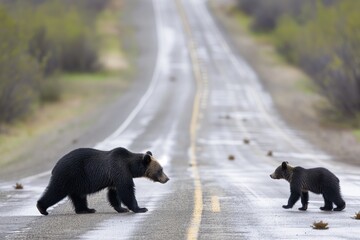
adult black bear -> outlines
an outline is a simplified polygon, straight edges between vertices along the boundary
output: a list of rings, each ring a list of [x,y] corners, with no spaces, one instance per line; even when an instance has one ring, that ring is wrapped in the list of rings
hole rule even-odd
[[[61,158],[52,170],[52,175],[49,184],[44,193],[37,203],[37,207],[41,214],[48,215],[47,208],[57,203],[67,196],[71,199],[76,213],[94,213],[96,209],[88,209],[86,196],[108,187],[108,199],[112,207],[118,212],[127,212],[129,209],[135,213],[142,212],[146,212],[147,208],[140,208],[135,197],[135,192],[133,178],[146,177],[156,182],[165,183],[170,179],[164,173],[160,164],[152,157],[152,153],[148,151],[146,154],[137,153],[133,153],[124,148],[116,148],[110,151],[102,151],[90,148],[81,148],[72,151]],[[128,209],[121,207],[121,202],[125,205]]]
[[[319,208],[324,211],[342,211],[346,205],[344,200],[342,199],[340,191],[339,179],[331,172],[324,168],[317,168],[305,169],[301,167],[291,167],[287,162],[283,162],[270,176],[271,178],[276,179],[283,179],[287,180],[290,184],[290,188],[291,194],[288,201],[288,204],[283,206],[284,209],[292,208],[301,196],[302,207],[298,210],[307,210],[309,197],[308,191],[318,194],[322,194],[324,199],[325,205]],[[337,207],[333,209],[333,202]]]

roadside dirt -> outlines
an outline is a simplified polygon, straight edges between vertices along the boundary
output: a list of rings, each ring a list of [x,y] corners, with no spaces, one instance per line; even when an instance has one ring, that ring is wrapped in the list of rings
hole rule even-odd
[[[215,16],[222,31],[228,33],[230,43],[234,45],[239,54],[248,62],[257,73],[264,86],[270,93],[277,109],[284,119],[292,128],[296,129],[310,142],[324,151],[329,153],[336,158],[336,160],[356,165],[360,165],[360,145],[351,130],[343,129],[338,129],[327,126],[326,121],[323,116],[319,114],[319,106],[323,106],[328,102],[312,89],[309,77],[300,70],[283,62],[276,52],[273,46],[258,39],[251,35],[247,29],[239,23],[239,21],[233,10],[235,1],[231,0],[218,1],[210,0],[209,7]]]
[[[90,147],[104,134],[96,129],[96,125],[100,122],[105,113],[127,87],[129,82],[118,78],[116,79],[106,79],[98,81],[90,81],[89,83],[79,82],[75,82],[67,83],[64,99],[61,101],[43,106],[35,113],[24,122],[9,127],[7,133],[0,136],[1,140],[0,179],[5,178],[15,178],[26,174],[27,170],[30,169],[35,172],[40,172],[46,169],[50,169],[54,163],[60,156],[74,148],[79,147]],[[90,138],[87,135],[93,127],[95,138]]]

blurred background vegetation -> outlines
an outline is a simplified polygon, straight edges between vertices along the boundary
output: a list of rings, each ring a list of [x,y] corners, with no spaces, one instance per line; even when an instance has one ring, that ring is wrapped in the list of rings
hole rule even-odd
[[[339,118],[355,119],[359,123],[360,115],[360,16],[359,12],[360,6],[360,1],[348,0],[275,0],[237,0],[237,8],[251,17],[250,27],[253,31],[268,35],[280,53],[290,62],[300,67],[311,76],[320,93],[328,99]]]
[[[61,93],[58,74],[66,72],[94,72],[100,70],[99,55],[100,48],[99,40],[96,30],[96,19],[109,0],[32,0],[26,1],[0,0],[0,123],[10,123],[23,117],[34,109],[38,105],[46,102],[59,100]]]

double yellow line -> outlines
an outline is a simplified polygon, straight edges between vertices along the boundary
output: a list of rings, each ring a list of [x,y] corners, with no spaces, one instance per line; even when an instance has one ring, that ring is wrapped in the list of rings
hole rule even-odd
[[[187,18],[183,7],[180,0],[176,0],[177,9],[180,15],[187,38],[187,44],[189,51],[192,64],[193,73],[196,83],[196,91],[193,106],[192,116],[190,128],[190,162],[193,174],[195,191],[194,189],[194,208],[191,222],[187,232],[187,240],[197,239],[199,230],[201,223],[202,214],[203,210],[203,199],[202,186],[198,167],[197,163],[196,152],[196,142],[201,98],[202,95],[203,81],[201,73],[200,65],[198,57],[196,53],[196,47],[189,23]]]

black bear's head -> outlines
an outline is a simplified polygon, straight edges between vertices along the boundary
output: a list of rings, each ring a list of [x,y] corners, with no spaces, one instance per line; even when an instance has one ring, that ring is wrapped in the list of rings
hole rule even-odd
[[[162,167],[154,157],[153,157],[151,152],[149,151],[144,155],[143,159],[143,163],[146,167],[146,170],[144,176],[155,182],[166,183],[169,179],[165,173],[164,174],[163,169]]]
[[[292,174],[293,170],[293,166],[292,168],[289,164],[288,166],[288,162],[282,162],[282,164],[278,167],[276,169],[274,173],[270,174],[270,177],[273,179],[284,179],[288,181],[292,180],[291,179]]]

